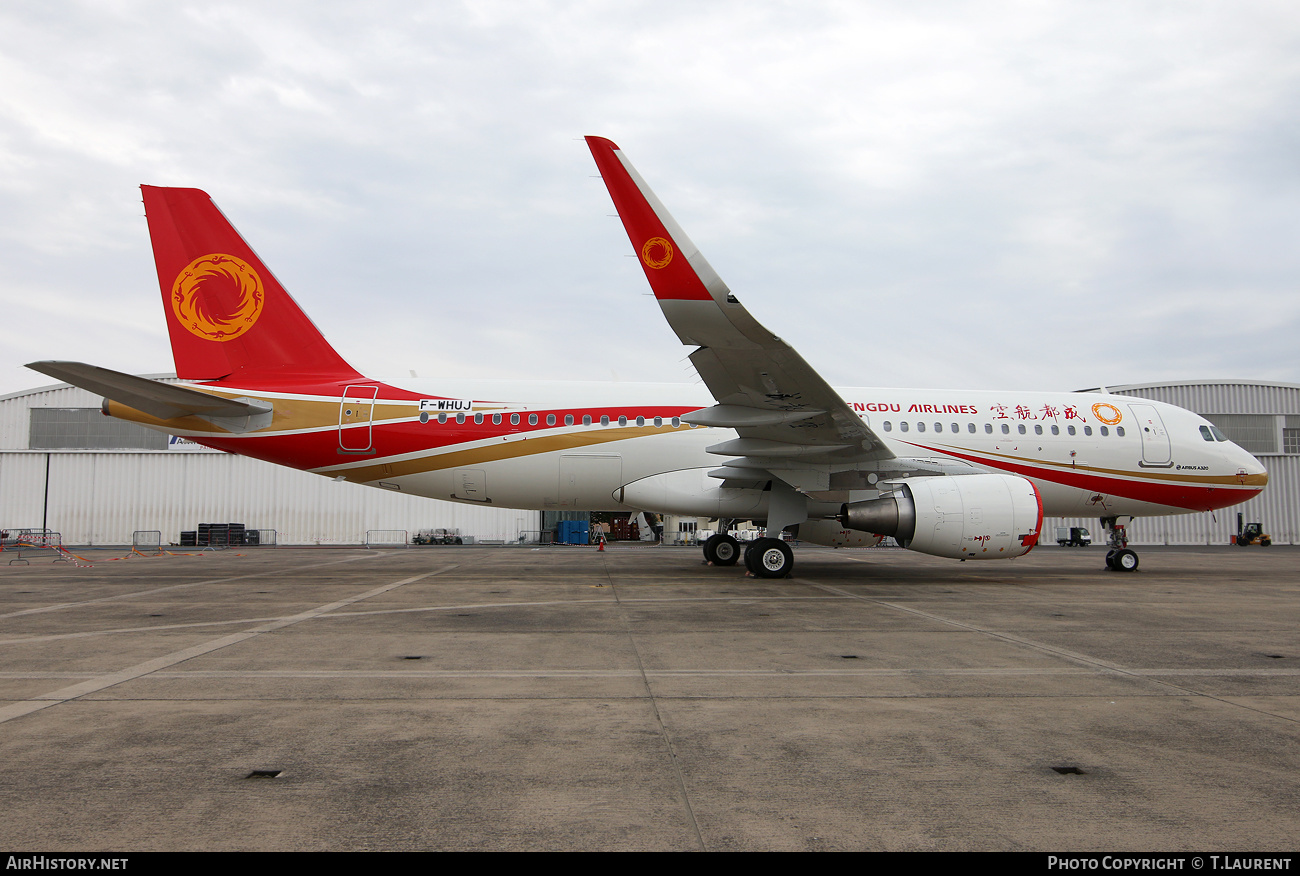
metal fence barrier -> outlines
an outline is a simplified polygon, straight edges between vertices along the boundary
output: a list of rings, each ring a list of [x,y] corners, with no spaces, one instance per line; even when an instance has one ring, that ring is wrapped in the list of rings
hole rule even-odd
[[[163,555],[162,536],[161,531],[134,531],[132,536],[131,553],[146,556],[159,556]]]
[[[367,530],[365,541],[365,548],[380,547],[407,547],[409,542],[409,532],[405,530]]]

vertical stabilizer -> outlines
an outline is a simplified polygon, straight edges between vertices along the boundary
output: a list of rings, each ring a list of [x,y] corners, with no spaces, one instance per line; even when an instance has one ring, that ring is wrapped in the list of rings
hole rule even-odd
[[[257,378],[278,376],[347,379],[359,376],[337,353],[203,190],[196,189],[141,186],[163,301],[178,376],[185,379]]]

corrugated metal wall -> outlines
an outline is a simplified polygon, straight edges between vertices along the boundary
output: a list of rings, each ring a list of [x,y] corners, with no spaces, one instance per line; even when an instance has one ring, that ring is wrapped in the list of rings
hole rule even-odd
[[[59,531],[68,544],[129,544],[133,530],[161,530],[164,543],[179,541],[179,531],[195,529],[198,523],[243,522],[248,528],[275,529],[280,544],[363,544],[367,530],[456,529],[477,539],[514,541],[520,532],[540,528],[540,512],[455,504],[355,485],[228,454],[163,452],[55,452],[49,454],[48,528]],[[0,527],[40,527],[45,500],[45,452],[0,452]]]
[[[249,528],[275,529],[280,544],[363,544],[368,530],[456,529],[477,539],[514,541],[520,532],[540,529],[540,512],[456,504],[354,485],[229,454],[211,452],[55,451],[49,453],[48,503],[45,452],[27,452],[31,408],[98,408],[101,396],[64,384],[0,397],[0,528],[39,527],[46,514],[49,528],[60,532],[68,544],[129,544],[134,530],[161,530],[164,543],[178,541],[180,531],[195,529],[198,523],[242,522]]]
[[[1284,384],[1271,384],[1238,382],[1213,382],[1195,383],[1165,383],[1146,385],[1129,385],[1108,388],[1111,393],[1147,398],[1168,403],[1202,414],[1300,414],[1300,386]]]

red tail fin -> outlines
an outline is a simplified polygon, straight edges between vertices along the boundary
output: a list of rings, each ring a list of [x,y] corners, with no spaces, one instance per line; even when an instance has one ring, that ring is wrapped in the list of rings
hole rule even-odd
[[[342,359],[206,194],[198,189],[141,186],[178,377],[190,379],[218,379],[226,377],[305,376],[348,379],[360,375]]]

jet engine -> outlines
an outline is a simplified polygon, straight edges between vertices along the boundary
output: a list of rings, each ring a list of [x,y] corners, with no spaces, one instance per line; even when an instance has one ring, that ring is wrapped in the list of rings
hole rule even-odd
[[[928,554],[956,559],[999,559],[1023,556],[1037,544],[1043,515],[1039,492],[1029,480],[1013,475],[981,474],[977,475],[920,478],[899,484],[892,495],[842,506],[839,521],[846,528],[894,537],[904,548]]]

